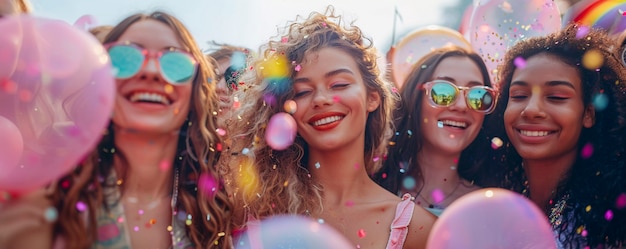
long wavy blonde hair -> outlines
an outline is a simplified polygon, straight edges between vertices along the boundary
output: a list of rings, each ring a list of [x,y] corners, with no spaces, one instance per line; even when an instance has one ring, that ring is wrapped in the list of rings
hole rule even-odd
[[[283,30],[287,32],[261,47],[262,55],[253,65],[257,69],[244,75],[242,81],[246,84],[236,92],[241,104],[229,129],[233,143],[230,154],[239,157],[230,168],[236,207],[242,207],[243,219],[252,217],[258,219],[277,214],[316,214],[322,212],[322,187],[312,179],[307,168],[307,143],[298,135],[293,145],[284,150],[278,151],[271,148],[265,140],[266,125],[273,115],[283,111],[283,104],[295,96],[291,83],[296,71],[295,67],[302,62],[307,55],[328,47],[341,49],[353,57],[362,75],[368,92],[377,92],[381,97],[380,107],[368,115],[365,136],[366,171],[371,175],[380,168],[379,162],[373,158],[385,155],[385,142],[388,137],[391,123],[390,117],[395,97],[392,93],[390,84],[382,79],[377,62],[377,54],[370,39],[364,37],[360,29],[352,24],[344,24],[341,16],[335,15],[333,6],[329,6],[324,14],[313,11],[304,21],[300,15]],[[262,67],[266,61],[276,55],[283,55],[289,62],[289,75],[285,78],[263,78]]]
[[[206,174],[220,180],[216,167],[219,153],[216,147],[221,142],[216,130],[216,122],[214,112],[217,108],[217,101],[214,84],[210,84],[208,80],[215,77],[212,69],[189,32],[178,19],[161,11],[148,14],[135,14],[125,19],[111,30],[105,39],[104,43],[116,41],[130,26],[139,21],[148,19],[159,21],[174,30],[179,39],[199,63],[198,71],[192,84],[192,92],[190,110],[187,121],[180,130],[176,155],[172,166],[180,170],[179,193],[178,207],[192,217],[192,225],[186,226],[187,235],[197,248],[233,248],[230,240],[232,204],[223,190],[217,191],[214,196],[197,189],[197,177],[201,174]],[[118,154],[123,160],[124,155],[116,151],[112,125],[110,124],[102,140],[90,156],[70,174],[60,180],[52,199],[59,212],[59,218],[55,226],[55,236],[62,236],[65,240],[68,248],[90,248],[96,239],[96,210],[104,204],[103,183],[98,179],[105,179],[112,172],[114,155]],[[88,225],[83,221],[83,217],[75,207],[79,201],[88,205]],[[124,176],[126,172],[118,172],[118,175]]]

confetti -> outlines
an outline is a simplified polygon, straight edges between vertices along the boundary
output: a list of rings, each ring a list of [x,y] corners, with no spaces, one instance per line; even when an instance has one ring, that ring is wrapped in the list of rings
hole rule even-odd
[[[138,212],[139,215],[143,215],[144,214],[144,210],[143,209],[139,209]]]
[[[615,205],[617,209],[621,209],[619,210],[626,208],[626,193],[622,193],[617,197]]]
[[[299,64],[297,65],[296,66],[294,69],[297,73],[298,72],[302,69],[302,66]]]
[[[494,148],[494,150],[499,148],[503,145],[503,141],[499,138],[498,137],[494,137],[491,141],[491,146],[493,150]]]
[[[441,189],[435,189],[431,194],[432,200],[433,198],[434,203],[438,203],[442,202],[445,198],[445,195]]]
[[[315,168],[318,169],[321,167],[320,163],[318,162],[315,163]]]
[[[364,238],[366,236],[366,232],[362,229],[360,229],[359,228],[358,233],[359,238]]]
[[[576,39],[581,39],[586,36],[589,32],[590,31],[589,27],[582,25],[578,27],[576,35]]]
[[[218,135],[222,136],[226,135],[226,131],[225,130],[221,128],[217,128],[216,131],[218,134]]]
[[[613,211],[611,210],[607,210],[605,213],[604,217],[607,221],[611,221],[613,218]]]
[[[581,157],[584,159],[589,159],[593,155],[594,149],[592,144],[590,143],[586,143],[581,150]]]
[[[597,94],[595,94],[593,98],[593,103],[594,107],[597,111],[601,111],[605,109],[608,105],[609,100],[607,96],[605,94],[601,93]]]
[[[53,207],[48,207],[44,212],[44,219],[49,222],[53,222],[57,220],[58,216],[58,211]]]
[[[284,103],[283,107],[286,112],[290,114],[294,114],[297,110],[297,103],[293,100],[288,100]]]
[[[408,190],[413,189],[416,187],[416,181],[413,177],[409,176],[408,176],[403,179],[402,184],[403,187]]]
[[[335,103],[340,102],[340,97],[336,96],[333,96],[333,100]]]
[[[526,62],[524,58],[520,57],[516,57],[514,60],[514,64],[518,69],[522,69],[526,67]]]
[[[582,65],[586,68],[590,70],[594,70],[599,68],[603,65],[604,61],[604,60],[603,56],[601,52],[595,49],[594,49],[587,51],[583,56],[582,61]]]
[[[84,202],[80,201],[79,200],[76,204],[76,208],[79,212],[83,212],[87,210],[87,206]]]

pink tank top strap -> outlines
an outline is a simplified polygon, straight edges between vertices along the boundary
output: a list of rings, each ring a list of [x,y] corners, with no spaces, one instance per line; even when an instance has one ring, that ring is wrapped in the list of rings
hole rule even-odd
[[[408,227],[411,221],[415,205],[410,194],[407,193],[402,196],[402,201],[397,205],[396,212],[394,219],[391,224],[391,228],[390,235],[386,248],[389,249],[401,249],[403,246],[405,241],[408,234]]]

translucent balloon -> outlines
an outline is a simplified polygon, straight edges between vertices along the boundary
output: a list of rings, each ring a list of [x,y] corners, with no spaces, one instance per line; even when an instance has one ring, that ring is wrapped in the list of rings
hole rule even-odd
[[[507,50],[519,41],[532,37],[546,35],[561,29],[561,19],[559,10],[554,0],[475,0],[473,13],[470,22],[469,32],[470,42],[475,51],[479,53],[485,62],[490,72],[492,78],[496,83],[497,65],[501,63]]]
[[[235,240],[235,249],[260,248],[286,248],[309,249],[327,248],[342,249],[347,249],[354,248],[348,240],[331,227],[327,225],[303,216],[275,216],[259,222],[255,222],[249,223],[248,229],[242,236]]]
[[[291,115],[283,112],[272,115],[270,120],[267,126],[265,136],[266,141],[268,145],[272,148],[276,150],[283,150],[287,148],[293,144],[297,131],[297,126],[296,122]]]
[[[472,192],[463,196],[451,204],[443,213],[432,228],[427,245],[427,249],[454,249],[477,248],[504,249],[512,248],[527,249],[557,249],[556,241],[547,217],[530,201],[523,196],[505,189],[487,188]]]
[[[19,194],[41,187],[72,169],[95,146],[108,122],[112,111],[115,85],[106,51],[94,37],[62,21],[40,18],[28,15],[17,15],[0,18],[0,101],[0,116],[10,121],[18,130],[10,136],[21,136],[23,143],[23,151],[17,163],[0,164],[0,192],[5,191]],[[6,137],[2,134],[3,143]]]
[[[2,143],[0,143],[0,169],[3,169],[12,166],[16,165],[21,157],[24,145],[24,142],[20,131],[18,127],[11,121],[4,117],[0,116],[0,136],[2,139]],[[0,170],[0,178],[2,178],[2,175],[7,173]]]
[[[392,57],[392,68],[393,80],[398,88],[401,88],[409,74],[414,64],[422,58],[426,54],[436,49],[448,46],[457,46],[470,50],[471,46],[467,40],[458,32],[452,29],[435,25],[432,25],[416,30],[400,40],[394,50]]]

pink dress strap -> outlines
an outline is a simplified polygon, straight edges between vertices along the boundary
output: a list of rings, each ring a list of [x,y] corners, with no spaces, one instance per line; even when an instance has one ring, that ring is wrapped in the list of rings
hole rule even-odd
[[[411,221],[415,205],[410,194],[407,193],[402,196],[402,201],[397,205],[396,212],[394,219],[391,224],[391,228],[390,235],[386,248],[389,249],[399,249],[403,248],[404,243],[408,234],[409,229],[408,227]]]

